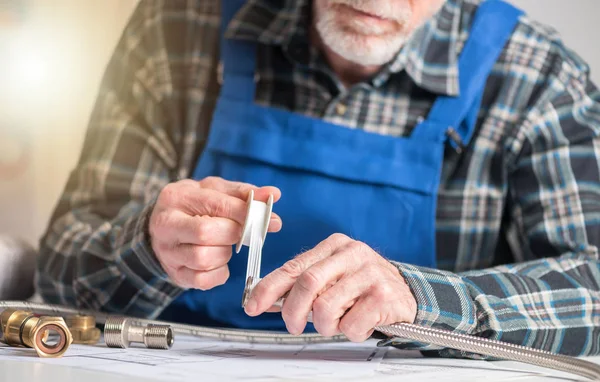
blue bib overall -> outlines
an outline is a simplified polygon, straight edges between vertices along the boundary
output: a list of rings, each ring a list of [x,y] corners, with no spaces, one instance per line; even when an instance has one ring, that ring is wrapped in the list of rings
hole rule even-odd
[[[241,0],[222,0],[223,14],[221,37],[222,60],[224,67],[223,84],[205,149],[199,159],[193,175],[197,180],[210,176],[218,176],[228,180],[251,183],[258,186],[271,185],[282,189],[282,199],[274,205],[274,211],[284,220],[281,232],[268,234],[263,249],[261,278],[299,253],[313,247],[333,233],[342,233],[368,244],[387,259],[429,267],[436,267],[435,221],[437,196],[446,144],[456,145],[447,137],[450,129],[456,131],[465,146],[472,136],[487,77],[517,23],[520,11],[499,0],[490,0],[482,4],[473,23],[471,35],[460,57],[460,96],[438,98],[427,119],[418,125],[408,137],[386,136],[349,128],[278,109],[259,106],[254,103],[256,44],[243,41],[233,41],[223,37],[227,25],[245,1]],[[284,331],[285,325],[279,313],[266,313],[259,317],[247,317],[241,306],[247,260],[247,247],[239,254],[234,254],[229,264],[230,278],[225,284],[208,291],[188,290],[178,297],[161,315],[162,319],[201,325]],[[314,331],[314,327],[308,324],[306,331]]]

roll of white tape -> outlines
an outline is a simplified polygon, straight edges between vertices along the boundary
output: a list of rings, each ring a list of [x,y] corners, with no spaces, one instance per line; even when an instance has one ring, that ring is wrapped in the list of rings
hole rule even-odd
[[[247,213],[240,240],[236,246],[236,253],[240,252],[242,246],[250,246],[251,241],[252,231],[258,230],[262,239],[261,247],[265,240],[272,212],[273,200],[273,196],[271,195],[266,203],[254,200],[254,191],[251,190],[248,196],[247,203]]]
[[[248,213],[246,221],[246,226],[243,232],[241,239],[241,244],[245,246],[250,246],[251,232],[256,230],[257,232],[261,232],[261,238],[262,236],[262,227],[264,224],[263,220],[267,213],[268,208],[267,204],[262,202],[256,201],[251,201],[249,206]]]
[[[237,244],[236,249],[236,253],[240,252],[242,246],[249,246],[245,286],[242,298],[242,308],[254,286],[260,281],[260,273],[262,253],[262,247],[266,237],[271,216],[273,203],[273,196],[271,195],[266,203],[254,200],[254,192],[250,191],[247,202],[247,213],[240,240]]]

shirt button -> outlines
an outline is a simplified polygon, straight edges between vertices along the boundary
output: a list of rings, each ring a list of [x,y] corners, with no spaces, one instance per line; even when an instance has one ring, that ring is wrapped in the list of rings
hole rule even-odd
[[[341,103],[338,103],[335,108],[337,114],[340,115],[340,116],[345,114],[347,110],[347,106]]]

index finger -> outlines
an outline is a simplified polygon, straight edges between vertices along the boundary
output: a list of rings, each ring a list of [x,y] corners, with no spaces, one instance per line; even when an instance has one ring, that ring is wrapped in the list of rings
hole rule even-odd
[[[270,195],[273,195],[273,201],[276,202],[281,198],[281,192],[277,187],[269,186],[258,187],[252,184],[241,182],[231,181],[218,177],[208,177],[198,182],[201,187],[211,189],[236,197],[245,201],[250,191],[254,189],[255,195],[255,199],[266,203]]]
[[[289,292],[300,275],[310,267],[316,263],[332,255],[339,247],[344,245],[352,240],[342,235],[333,235],[321,242],[311,250],[304,253],[287,262],[281,267],[264,277],[254,288],[244,308],[246,313],[251,316],[255,316],[263,313],[277,302],[277,300]]]
[[[191,216],[197,215],[202,216],[207,215],[213,217],[218,217],[230,219],[241,225],[243,225],[247,217],[247,203],[243,200],[210,188],[186,188],[173,198],[173,203],[176,208]],[[278,231],[281,227],[281,217],[272,211],[269,224],[269,231]]]

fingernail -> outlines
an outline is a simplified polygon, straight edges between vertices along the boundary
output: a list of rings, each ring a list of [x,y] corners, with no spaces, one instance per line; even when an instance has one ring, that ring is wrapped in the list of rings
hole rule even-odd
[[[288,325],[288,327],[287,328],[289,333],[295,336],[302,334],[303,329],[301,329],[295,326]]]
[[[279,230],[282,226],[282,221],[278,218],[271,218],[270,222],[273,230]]]
[[[245,306],[245,310],[246,314],[251,315],[255,314],[255,313],[257,309],[257,301],[253,298],[255,297],[251,297],[247,302]]]

